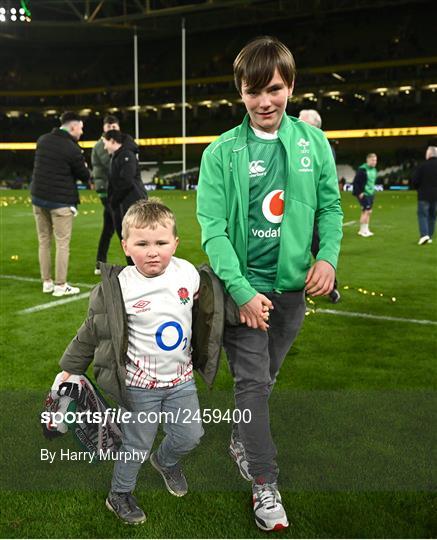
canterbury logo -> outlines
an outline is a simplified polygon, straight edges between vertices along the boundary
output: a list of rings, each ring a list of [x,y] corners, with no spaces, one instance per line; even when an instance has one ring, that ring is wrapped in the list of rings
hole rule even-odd
[[[258,161],[253,161],[249,163],[249,175],[259,175],[265,173],[266,169],[262,164],[264,164],[264,160],[256,160]]]

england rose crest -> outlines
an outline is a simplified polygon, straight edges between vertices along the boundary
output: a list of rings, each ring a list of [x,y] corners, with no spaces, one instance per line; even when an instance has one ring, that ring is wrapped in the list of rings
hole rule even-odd
[[[184,304],[184,305],[190,301],[188,289],[181,287],[178,291],[179,298],[182,304]]]

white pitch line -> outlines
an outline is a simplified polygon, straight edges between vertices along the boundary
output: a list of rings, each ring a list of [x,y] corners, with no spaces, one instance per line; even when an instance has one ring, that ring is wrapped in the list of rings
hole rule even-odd
[[[383,320],[428,325],[437,325],[437,321],[413,319],[376,315],[365,313],[344,311],[328,309],[316,309],[316,313],[327,314],[359,318],[364,318],[378,320]],[[19,314],[26,314],[40,311],[79,300],[89,296],[90,292],[86,292],[60,300],[34,306],[17,312]],[[0,274],[0,278],[15,280],[19,281],[36,282],[40,283],[40,279],[21,276],[9,275]],[[91,288],[95,286],[95,284],[78,283],[77,285]]]
[[[37,305],[17,312],[17,314],[28,314],[48,309],[83,299],[89,297],[90,292],[87,292],[76,295],[70,296],[66,298],[59,300]]]
[[[29,282],[36,283],[41,283],[41,280],[37,278],[33,278],[29,277],[13,275],[8,275],[0,274],[0,278],[4,279],[8,279],[12,280]],[[91,288],[95,286],[97,284],[81,283],[73,283],[71,284],[76,285],[80,287]]]
[[[366,313],[354,312],[343,311],[330,309],[316,309],[315,313],[329,314],[343,316],[361,318],[390,321],[412,323],[416,324],[429,325],[437,325],[437,321],[413,319],[396,317],[375,315]]]
[[[357,220],[352,220],[354,221],[350,221],[343,223],[343,227],[349,226],[354,224],[357,223]]]

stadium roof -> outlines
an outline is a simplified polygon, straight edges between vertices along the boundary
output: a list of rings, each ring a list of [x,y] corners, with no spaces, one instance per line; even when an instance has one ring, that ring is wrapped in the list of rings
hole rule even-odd
[[[377,10],[383,7],[395,7],[408,4],[430,3],[425,0],[219,0],[0,0],[0,7],[4,8],[7,16],[11,9],[25,8],[31,15],[29,23],[11,22],[10,17],[0,23],[0,38],[27,40],[58,41],[103,41],[114,42],[130,38],[134,27],[143,38],[155,39],[179,33],[181,18],[185,17],[191,33],[258,24],[281,20],[289,20],[368,9]]]

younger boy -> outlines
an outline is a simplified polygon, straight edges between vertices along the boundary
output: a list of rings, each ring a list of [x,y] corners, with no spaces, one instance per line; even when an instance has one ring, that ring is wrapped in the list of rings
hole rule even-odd
[[[187,261],[174,257],[178,242],[175,219],[172,211],[155,199],[138,201],[129,208],[122,222],[122,245],[126,255],[131,257],[135,266],[122,267],[102,265],[102,281],[91,293],[88,317],[60,360],[67,379],[70,374],[83,374],[94,358],[94,371],[98,385],[126,410],[131,412],[131,419],[122,425],[122,445],[119,453],[138,451],[133,455],[148,456],[153,444],[162,413],[165,436],[159,447],[150,457],[151,465],[160,472],[170,493],[181,497],[187,493],[187,483],[179,464],[180,459],[196,446],[204,433],[199,419],[199,404],[192,371],[191,352],[191,331],[193,299],[199,289],[199,276],[194,266]],[[105,505],[127,524],[140,524],[147,518],[132,494],[142,462],[140,457],[127,462],[122,459],[115,462],[111,488]]]

